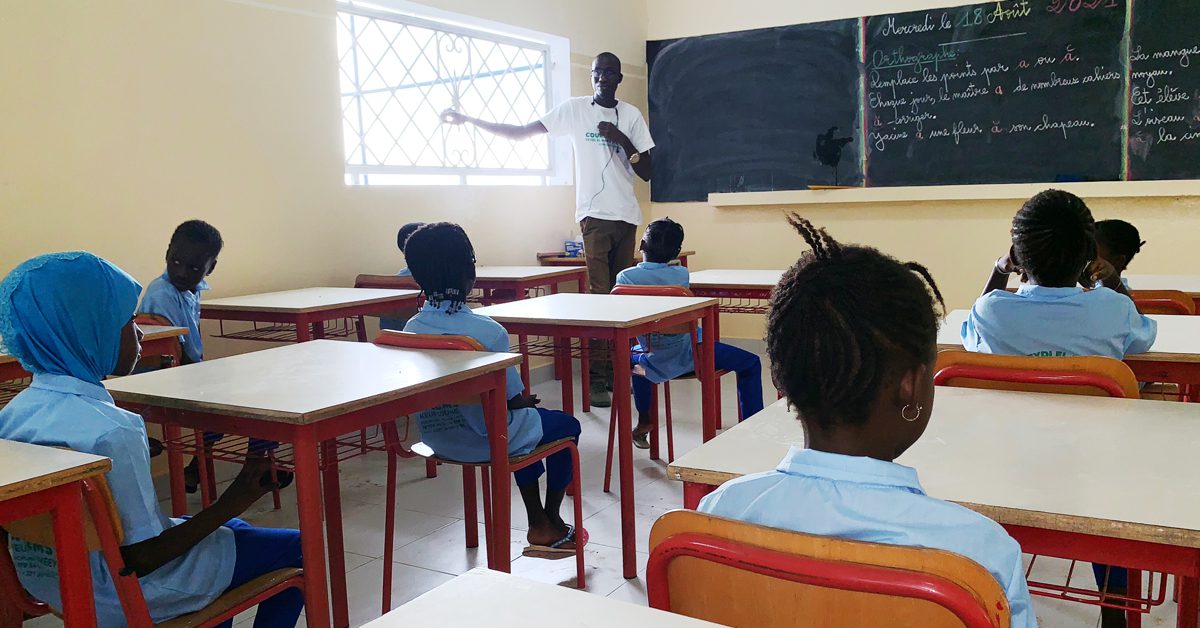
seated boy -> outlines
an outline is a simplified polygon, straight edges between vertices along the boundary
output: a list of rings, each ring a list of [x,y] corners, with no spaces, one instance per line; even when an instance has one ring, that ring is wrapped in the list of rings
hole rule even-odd
[[[649,448],[648,434],[653,427],[649,411],[652,386],[694,372],[693,351],[690,334],[653,334],[639,338],[640,347],[634,358],[633,393],[638,414],[638,423],[633,432],[633,444],[642,449]],[[689,270],[685,267],[668,265],[681,251],[684,235],[682,226],[668,217],[649,223],[639,247],[644,261],[635,266],[621,271],[616,278],[617,285],[634,285],[689,286]],[[736,372],[741,418],[747,418],[763,409],[760,359],[754,353],[716,341],[714,355],[715,369]]]

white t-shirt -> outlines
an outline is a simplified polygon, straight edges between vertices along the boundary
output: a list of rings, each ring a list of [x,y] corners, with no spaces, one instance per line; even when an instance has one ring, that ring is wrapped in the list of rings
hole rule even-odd
[[[614,109],[593,104],[592,97],[576,97],[567,100],[547,113],[540,121],[553,137],[565,136],[570,138],[574,149],[577,204],[576,223],[587,217],[621,221],[636,225],[641,223],[642,213],[633,191],[634,171],[625,152],[620,146],[610,143],[599,134],[598,125],[604,121],[614,123],[628,138],[639,153],[643,153],[655,147],[647,125],[639,110],[632,105],[619,101]]]

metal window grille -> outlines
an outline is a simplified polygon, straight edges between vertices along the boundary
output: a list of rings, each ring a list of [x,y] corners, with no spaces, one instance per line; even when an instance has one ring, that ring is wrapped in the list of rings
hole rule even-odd
[[[454,184],[497,180],[497,175],[520,183],[543,183],[553,172],[553,153],[546,135],[518,143],[483,132],[470,125],[454,126],[442,123],[439,114],[448,107],[483,119],[512,124],[525,124],[539,117],[551,103],[550,47],[542,43],[423,18],[354,6],[338,10],[337,31],[347,183],[355,184],[388,183]]]

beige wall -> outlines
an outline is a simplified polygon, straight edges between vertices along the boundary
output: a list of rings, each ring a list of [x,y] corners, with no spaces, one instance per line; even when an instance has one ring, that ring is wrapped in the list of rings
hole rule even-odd
[[[1008,228],[1020,201],[932,201],[862,205],[808,205],[796,208],[804,216],[825,227],[839,240],[872,244],[904,260],[913,260],[926,264],[940,284],[950,308],[968,307],[982,286],[991,262],[1008,248]],[[653,217],[668,215],[685,225],[688,247],[699,251],[692,268],[783,268],[793,263],[804,242],[782,222],[783,208],[714,208],[704,203],[652,204]],[[648,39],[659,39],[962,4],[924,0],[847,0],[840,2],[795,2],[783,0],[648,0]],[[1192,198],[1087,199],[1097,219],[1118,217],[1129,220],[1139,228],[1148,245],[1134,263],[1131,273],[1197,273],[1197,265],[1191,253],[1200,232],[1200,199]],[[721,328],[725,336],[762,337],[762,317],[735,316]]]
[[[344,185],[333,0],[49,0],[6,4],[0,28],[0,81],[5,95],[0,100],[0,275],[32,255],[55,250],[88,249],[113,260],[145,283],[161,272],[168,233],[180,220],[206,218],[221,230],[228,245],[211,280],[214,296],[316,285],[350,285],[359,272],[386,272],[401,265],[393,241],[397,226],[411,220],[462,222],[473,237],[481,264],[531,264],[536,250],[558,247],[573,224],[573,187],[348,187]],[[568,37],[573,47],[572,91],[588,94],[587,57],[608,48],[625,57],[630,69],[621,96],[635,103],[645,103],[644,40],[645,6],[641,0],[614,0],[603,4],[530,0],[431,0],[428,4]]]

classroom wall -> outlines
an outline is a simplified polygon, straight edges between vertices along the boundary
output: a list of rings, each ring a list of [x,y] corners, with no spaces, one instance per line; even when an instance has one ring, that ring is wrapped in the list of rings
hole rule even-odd
[[[926,263],[941,286],[949,308],[967,308],[980,291],[992,263],[1009,245],[1008,230],[1019,201],[931,201],[865,205],[806,205],[795,209],[843,241],[869,243],[904,260]],[[648,39],[653,40],[965,4],[924,0],[845,0],[841,2],[797,2],[786,0],[649,0],[648,5]],[[684,223],[688,248],[698,250],[692,268],[783,268],[793,263],[804,242],[782,222],[783,207],[715,208],[703,203],[655,203],[651,205],[652,217],[669,216]],[[1087,199],[1097,219],[1120,217],[1137,225],[1148,244],[1130,270],[1136,273],[1198,273],[1192,252],[1200,229],[1200,198],[1179,198]],[[731,316],[721,329],[724,336],[759,338],[763,335],[762,317]]]
[[[534,251],[559,248],[574,219],[574,187],[349,187],[344,185],[333,0],[47,0],[6,4],[0,26],[0,76],[5,95],[0,101],[0,276],[32,255],[56,250],[87,249],[115,261],[146,284],[161,272],[169,232],[182,220],[199,216],[218,226],[227,241],[208,297],[318,285],[349,286],[360,272],[390,272],[402,265],[394,244],[394,232],[403,222],[448,220],[462,223],[473,237],[480,264],[535,264]],[[645,6],[642,0],[547,2],[539,0],[431,0],[425,4],[568,37],[572,47],[572,92],[588,95],[590,56],[612,49],[626,60],[626,80],[620,96],[642,107],[645,101]]]

